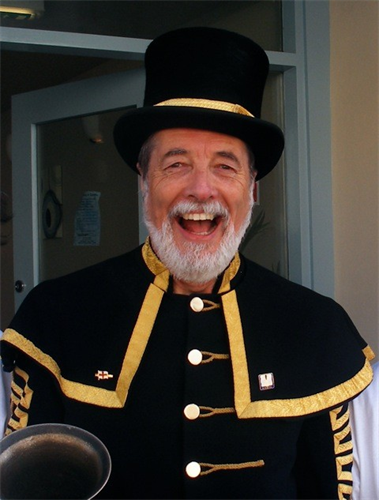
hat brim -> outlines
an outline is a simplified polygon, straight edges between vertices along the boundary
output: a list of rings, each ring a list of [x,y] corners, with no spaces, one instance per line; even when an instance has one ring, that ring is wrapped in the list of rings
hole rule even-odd
[[[251,149],[255,157],[255,167],[258,171],[257,180],[261,179],[275,167],[279,160],[284,147],[284,137],[281,129],[274,124],[260,119],[230,112],[202,108],[169,106],[150,106],[131,110],[121,117],[117,122],[114,129],[114,139],[117,150],[127,165],[137,172],[137,166],[140,149],[148,137],[157,131],[174,128],[192,128],[217,132],[237,137],[246,143]]]

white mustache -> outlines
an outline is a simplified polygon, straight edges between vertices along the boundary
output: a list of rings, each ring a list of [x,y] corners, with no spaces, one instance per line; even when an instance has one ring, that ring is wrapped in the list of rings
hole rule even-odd
[[[230,215],[228,210],[219,202],[215,201],[203,203],[199,202],[181,201],[171,209],[168,215],[169,218],[181,217],[190,213],[203,213],[214,217],[221,217],[225,219],[229,220]]]

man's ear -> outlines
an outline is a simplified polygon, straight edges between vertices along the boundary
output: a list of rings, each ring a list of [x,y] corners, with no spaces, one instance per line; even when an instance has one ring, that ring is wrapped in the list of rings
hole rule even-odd
[[[145,193],[146,187],[145,185],[146,183],[144,178],[143,177],[142,170],[139,164],[138,162],[136,166],[139,173],[139,180],[138,178],[140,190],[143,196]]]

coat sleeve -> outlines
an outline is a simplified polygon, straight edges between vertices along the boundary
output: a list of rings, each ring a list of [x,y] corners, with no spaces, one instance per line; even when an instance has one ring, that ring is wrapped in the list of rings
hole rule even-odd
[[[296,472],[298,488],[298,499],[350,499],[352,491],[352,472],[353,452],[349,418],[348,404],[339,407],[315,416],[305,419],[301,432],[298,444],[298,453],[296,465]]]
[[[53,422],[58,423],[63,422],[63,408],[58,387],[54,379],[49,372],[31,359],[24,355],[20,354],[17,357],[17,362],[13,369],[11,387],[11,399],[10,418],[7,425],[5,433],[6,435],[14,431],[27,426],[42,423]]]

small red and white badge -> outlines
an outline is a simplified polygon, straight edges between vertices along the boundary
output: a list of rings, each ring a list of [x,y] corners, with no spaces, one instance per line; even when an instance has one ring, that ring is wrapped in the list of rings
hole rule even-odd
[[[98,370],[95,376],[99,381],[102,380],[107,380],[113,378],[113,374],[110,374],[108,371]]]
[[[258,377],[259,383],[259,387],[261,391],[268,390],[275,388],[275,383],[274,374],[272,373],[266,373],[264,374],[259,374]]]

